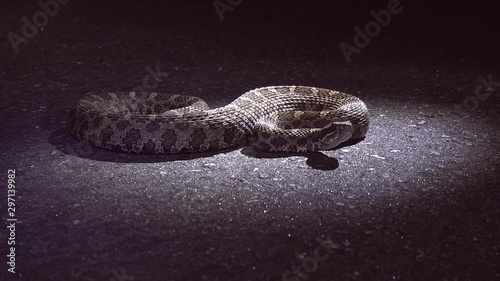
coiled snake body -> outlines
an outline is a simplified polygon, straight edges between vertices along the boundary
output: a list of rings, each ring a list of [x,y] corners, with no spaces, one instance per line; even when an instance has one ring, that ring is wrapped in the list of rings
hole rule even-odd
[[[210,110],[203,100],[191,96],[154,93],[114,93],[88,94],[72,108],[69,115],[68,128],[71,135],[80,140],[101,148],[131,153],[162,154],[189,153],[218,150],[249,143],[260,150],[279,152],[301,152],[331,149],[350,139],[361,139],[366,135],[369,125],[368,112],[364,103],[356,97],[342,92],[312,87],[298,86],[272,86],[252,90],[244,94],[228,105]]]

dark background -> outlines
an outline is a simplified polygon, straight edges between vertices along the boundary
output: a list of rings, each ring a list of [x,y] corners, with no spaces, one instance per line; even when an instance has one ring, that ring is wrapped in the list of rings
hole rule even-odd
[[[16,274],[7,273],[7,233],[3,227],[0,239],[0,280],[118,280],[116,273],[124,272],[134,280],[281,280],[285,272],[314,254],[318,238],[331,240],[332,254],[309,274],[306,280],[500,280],[499,257],[500,226],[499,178],[500,151],[498,82],[490,89],[492,93],[472,110],[459,109],[481,83],[477,76],[499,82],[498,10],[493,1],[473,2],[401,1],[403,10],[348,63],[339,47],[341,41],[353,45],[356,25],[362,29],[372,18],[369,11],[386,9],[388,1],[243,1],[220,20],[211,1],[70,1],[27,43],[20,44],[16,55],[7,36],[11,32],[21,35],[22,17],[30,18],[41,9],[35,1],[1,1],[0,6],[0,146],[2,182],[1,202],[6,202],[7,169],[16,169],[17,189]],[[85,93],[93,91],[128,91],[142,84],[148,67],[163,73],[153,91],[200,96],[212,106],[223,106],[252,88],[273,85],[308,85],[345,91],[363,99],[370,110],[371,128],[364,142],[327,152],[298,155],[270,155],[243,148],[211,154],[175,156],[124,155],[88,147],[67,136],[65,121],[68,110]],[[7,220],[5,203],[1,203],[2,220]]]

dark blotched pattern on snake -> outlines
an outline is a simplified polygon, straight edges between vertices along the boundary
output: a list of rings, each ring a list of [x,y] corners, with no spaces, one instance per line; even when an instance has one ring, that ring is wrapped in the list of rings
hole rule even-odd
[[[368,112],[364,103],[356,97],[342,92],[320,88],[300,86],[272,86],[252,90],[244,94],[228,105],[210,110],[204,101],[192,96],[155,93],[90,93],[77,102],[70,112],[68,126],[71,135],[80,140],[100,148],[131,153],[160,154],[190,153],[219,150],[249,143],[258,149],[275,152],[299,152],[325,150],[331,149],[348,140],[364,138],[369,128]]]

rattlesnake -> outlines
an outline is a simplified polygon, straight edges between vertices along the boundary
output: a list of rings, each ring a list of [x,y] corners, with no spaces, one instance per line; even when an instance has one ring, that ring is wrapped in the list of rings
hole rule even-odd
[[[331,149],[350,139],[361,139],[366,135],[369,125],[368,112],[364,103],[358,98],[343,92],[319,88],[302,86],[273,86],[250,90],[228,105],[210,110],[206,103],[197,97],[156,93],[89,93],[79,101],[70,111],[68,125],[69,133],[77,139],[101,148],[131,153],[162,154],[188,153],[218,150],[249,143],[258,149],[276,152],[294,152],[326,150]]]

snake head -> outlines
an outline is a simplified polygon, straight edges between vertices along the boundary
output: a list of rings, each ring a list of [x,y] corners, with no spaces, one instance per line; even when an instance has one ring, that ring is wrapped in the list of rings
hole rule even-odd
[[[324,136],[320,139],[322,147],[321,150],[329,150],[334,148],[351,138],[353,133],[353,127],[351,121],[343,121],[341,122],[333,122],[322,130]]]

